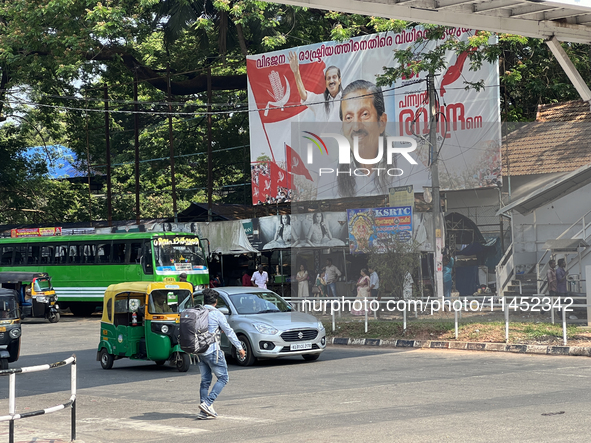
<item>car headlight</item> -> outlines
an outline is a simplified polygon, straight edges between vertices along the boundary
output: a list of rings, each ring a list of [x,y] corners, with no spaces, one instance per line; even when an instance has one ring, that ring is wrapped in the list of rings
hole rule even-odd
[[[21,330],[20,328],[16,328],[11,330],[10,329],[9,336],[14,339],[19,338],[21,334]]]
[[[275,328],[269,325],[262,323],[254,323],[253,325],[257,331],[263,334],[272,335],[276,335],[279,331]]]
[[[319,321],[318,323],[318,327],[317,325],[319,331],[321,331],[325,329],[325,328],[322,322]]]
[[[167,325],[162,325],[161,327],[161,331],[164,335],[165,334],[167,333],[169,329]]]

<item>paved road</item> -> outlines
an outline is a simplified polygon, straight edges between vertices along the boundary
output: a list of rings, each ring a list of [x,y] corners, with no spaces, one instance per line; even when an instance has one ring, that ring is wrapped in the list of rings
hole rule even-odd
[[[184,375],[172,368],[121,360],[109,371],[103,370],[95,359],[99,333],[99,318],[79,319],[65,317],[59,324],[27,321],[24,327],[23,347],[18,367],[63,360],[74,351],[78,357],[78,441],[95,442],[306,442],[481,442],[504,441],[567,442],[588,440],[591,370],[590,359],[582,357],[562,357],[455,351],[351,348],[330,347],[316,362],[305,362],[299,358],[265,362],[251,368],[230,367],[230,382],[215,405],[220,418],[205,422],[196,420],[199,374],[195,365]],[[62,368],[35,374],[17,375],[17,410],[21,412],[59,404],[68,398],[69,370]],[[16,422],[16,442],[69,441],[69,412],[62,412]],[[0,416],[7,412],[7,378],[0,378]],[[8,424],[0,425],[0,441],[7,441]]]

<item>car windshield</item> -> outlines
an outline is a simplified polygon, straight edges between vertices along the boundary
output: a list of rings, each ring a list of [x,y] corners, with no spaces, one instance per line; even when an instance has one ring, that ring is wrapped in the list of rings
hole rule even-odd
[[[0,319],[13,319],[19,317],[18,308],[16,297],[10,296],[0,296]]]
[[[276,294],[272,292],[258,292],[254,293],[243,293],[230,295],[230,298],[238,313],[239,314],[254,314],[280,312],[288,312],[292,311],[291,306],[284,300]]]

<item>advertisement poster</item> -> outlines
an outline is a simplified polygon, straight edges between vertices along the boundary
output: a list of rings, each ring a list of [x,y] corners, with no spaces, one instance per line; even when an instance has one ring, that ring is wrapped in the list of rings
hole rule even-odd
[[[306,201],[387,194],[390,187],[413,185],[418,188],[432,185],[429,173],[430,148],[428,142],[428,96],[424,74],[400,80],[387,87],[376,88],[376,76],[383,73],[383,67],[395,67],[394,51],[407,49],[425,33],[421,26],[398,33],[383,33],[358,37],[342,42],[327,42],[247,57],[253,204]],[[459,54],[446,54],[447,68],[436,73],[435,86],[438,103],[437,146],[440,162],[440,183],[442,189],[468,189],[500,185],[501,180],[499,89],[498,65],[485,62],[477,71],[471,71],[467,53]],[[463,40],[475,34],[473,30],[456,28],[448,32]],[[483,82],[484,87],[478,91],[465,88],[467,82]],[[424,43],[424,52],[433,49],[437,42]],[[366,116],[358,108],[367,105]],[[354,127],[364,120],[365,128]]]
[[[412,239],[413,223],[412,207],[408,206],[402,207],[351,209],[347,210],[347,216],[348,224],[350,253],[354,254],[384,251],[384,246],[383,241],[398,235],[402,239]]]

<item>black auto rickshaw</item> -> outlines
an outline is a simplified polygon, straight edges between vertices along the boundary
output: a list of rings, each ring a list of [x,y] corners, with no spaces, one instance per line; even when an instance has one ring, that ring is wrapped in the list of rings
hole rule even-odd
[[[19,306],[18,301],[18,292],[12,289],[6,289],[0,288],[0,369],[8,369],[8,364],[18,360],[20,353],[21,330]]]
[[[58,296],[51,284],[51,278],[47,273],[27,272],[0,272],[0,286],[4,288],[12,289],[16,290],[19,296],[20,311],[22,318],[27,317],[39,317],[48,319],[52,323],[58,322],[60,319],[59,307],[57,303]]]

